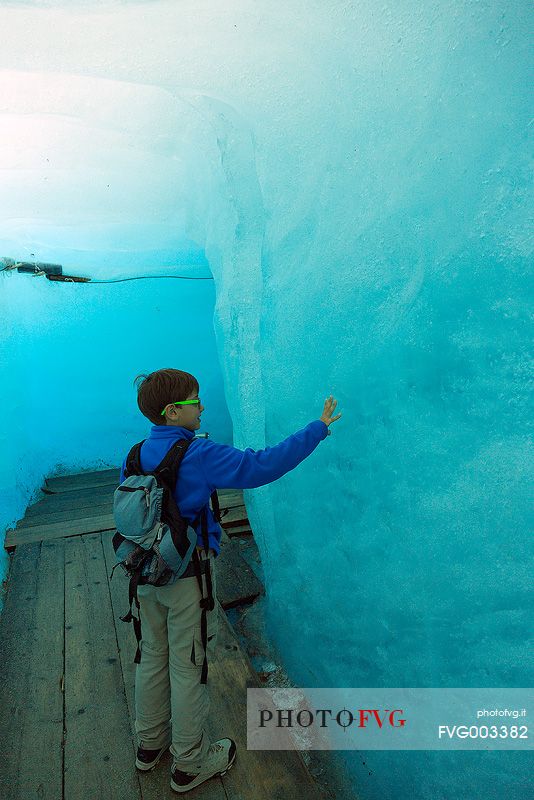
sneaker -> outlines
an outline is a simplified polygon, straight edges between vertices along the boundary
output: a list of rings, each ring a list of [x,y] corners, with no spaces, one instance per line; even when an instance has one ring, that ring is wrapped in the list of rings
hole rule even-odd
[[[155,767],[162,756],[168,749],[169,745],[165,745],[164,747],[154,750],[145,749],[140,746],[138,749],[135,763],[137,768],[142,771],[147,771],[152,769]]]
[[[181,793],[187,792],[212,777],[216,776],[223,775],[230,769],[234,762],[236,755],[236,744],[231,738],[224,738],[210,745],[206,760],[201,770],[198,774],[193,774],[185,772],[176,768],[174,764],[171,774],[171,788],[175,791]]]

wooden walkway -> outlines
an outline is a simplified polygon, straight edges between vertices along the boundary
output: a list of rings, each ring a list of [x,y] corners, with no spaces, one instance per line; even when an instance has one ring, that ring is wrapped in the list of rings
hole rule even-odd
[[[111,541],[115,531],[110,507],[119,477],[118,469],[46,479],[43,499],[31,506],[15,530],[7,532],[5,546],[11,553],[8,588],[0,621],[0,726],[3,748],[0,782],[0,800],[158,800],[179,796],[169,788],[171,757],[168,751],[153,772],[141,773],[135,769],[134,696],[136,638],[132,628],[118,619],[128,609],[127,578],[119,568],[110,582],[109,578],[115,559]],[[236,739],[238,750],[235,764],[226,776],[209,780],[186,795],[207,800],[291,800],[302,797],[318,800],[326,796],[309,775],[299,753],[288,751],[246,751],[246,688],[261,685],[223,610],[255,599],[264,589],[239,553],[239,537],[252,537],[241,491],[219,492],[221,509],[229,509],[222,521],[224,531],[217,563],[219,627],[217,658],[209,666],[210,705],[209,732],[213,740],[226,735]]]

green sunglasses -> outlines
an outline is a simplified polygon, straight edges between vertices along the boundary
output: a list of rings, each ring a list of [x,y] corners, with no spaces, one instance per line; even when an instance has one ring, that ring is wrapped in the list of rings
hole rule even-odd
[[[198,399],[194,399],[183,401],[176,401],[169,404],[177,405],[196,404],[200,404],[201,401],[199,397]],[[161,413],[163,417],[165,413],[165,408]]]

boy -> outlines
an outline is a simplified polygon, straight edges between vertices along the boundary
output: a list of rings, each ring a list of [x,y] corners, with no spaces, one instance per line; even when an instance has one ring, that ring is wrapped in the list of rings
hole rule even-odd
[[[172,755],[171,788],[180,793],[188,791],[209,778],[226,773],[236,757],[236,744],[231,738],[224,738],[210,744],[204,727],[209,709],[208,687],[200,679],[204,655],[200,634],[200,588],[191,566],[182,577],[164,586],[138,585],[138,596],[142,629],[141,660],[136,669],[135,689],[136,729],[140,741],[135,765],[141,770],[152,770],[169,746]],[[330,432],[329,426],[342,415],[332,416],[337,402],[332,396],[326,399],[322,416],[274,447],[256,452],[249,448],[244,451],[195,436],[204,407],[198,395],[198,381],[189,373],[174,369],[164,369],[138,377],[138,407],[153,424],[149,436],[141,448],[141,469],[146,472],[157,467],[173,444],[180,439],[192,440],[182,460],[174,495],[183,518],[191,524],[206,507],[208,524],[209,552],[197,544],[201,560],[203,588],[206,596],[206,569],[211,570],[212,592],[216,604],[216,573],[212,565],[220,550],[221,529],[209,507],[209,498],[214,489],[259,487],[278,479],[303,461]],[[217,604],[207,614],[207,655],[213,654],[217,639]],[[197,521],[198,542],[202,542],[201,525]],[[120,481],[124,479],[126,458],[122,466]]]

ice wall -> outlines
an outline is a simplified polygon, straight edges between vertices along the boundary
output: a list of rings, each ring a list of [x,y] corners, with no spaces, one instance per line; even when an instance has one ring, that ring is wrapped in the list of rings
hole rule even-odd
[[[531,19],[527,2],[305,2],[204,2],[41,4],[0,10],[5,36],[0,63],[22,81],[44,81],[39,101],[43,114],[68,114],[62,104],[79,95],[94,109],[100,99],[104,123],[137,142],[130,121],[148,108],[136,131],[145,144],[163,128],[168,148],[179,138],[186,192],[179,204],[184,234],[204,248],[216,282],[215,335],[237,447],[273,445],[320,414],[325,395],[335,393],[344,416],[310,459],[275,484],[246,494],[265,569],[271,630],[294,681],[302,686],[521,686],[531,683],[526,645],[532,613],[526,573],[533,546],[527,536],[527,491],[531,461],[527,431],[529,360],[528,270],[532,252],[527,224],[531,199],[527,36]],[[358,797],[522,797],[528,792],[526,762],[520,753],[385,753],[344,753]],[[17,92],[8,111],[30,95]],[[94,80],[91,100],[83,85]]]

